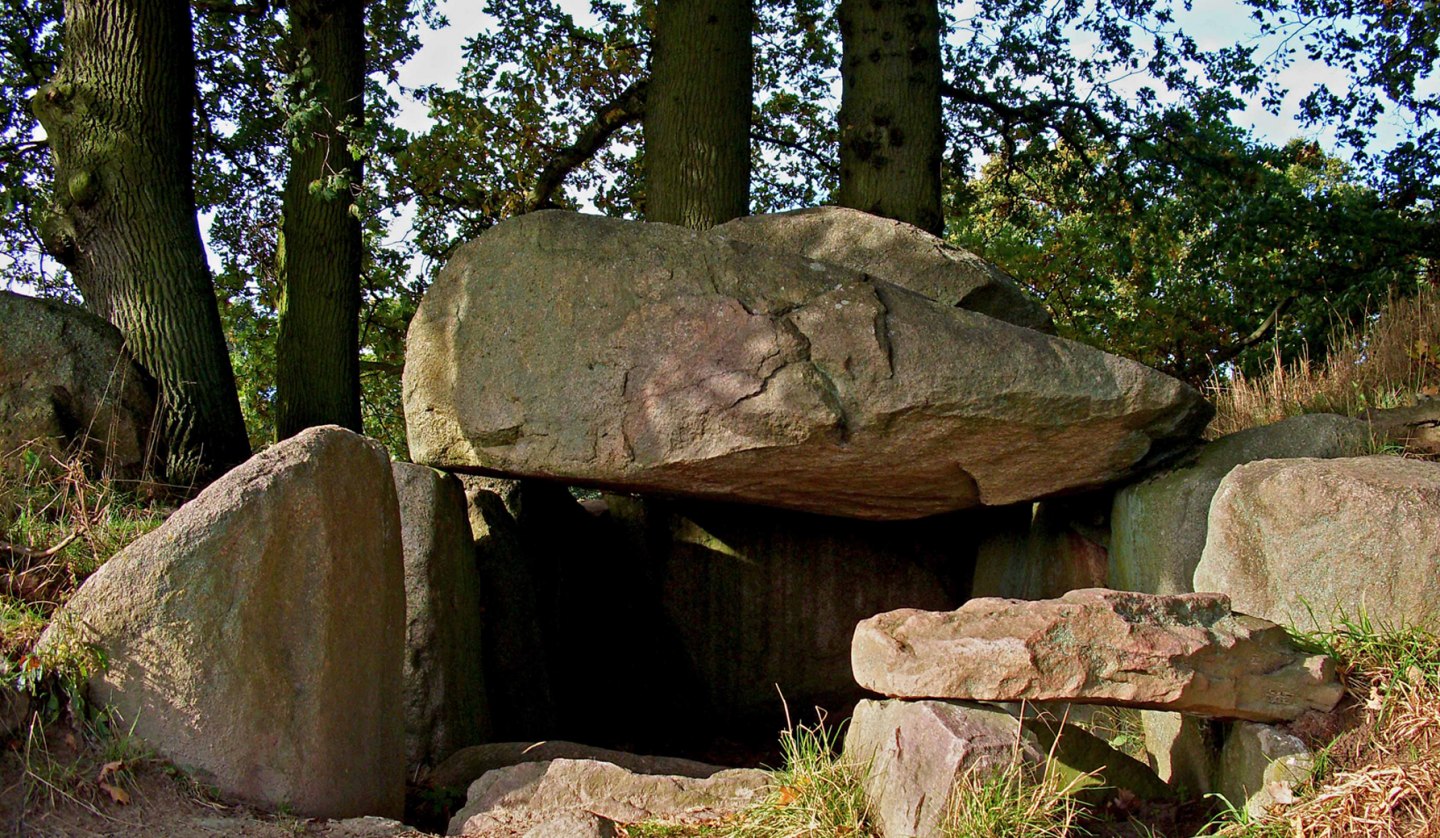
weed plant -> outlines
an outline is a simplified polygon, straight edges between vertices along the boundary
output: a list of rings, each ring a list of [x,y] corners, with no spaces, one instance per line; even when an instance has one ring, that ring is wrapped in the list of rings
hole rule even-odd
[[[139,498],[110,481],[90,476],[101,469],[89,469],[82,458],[60,456],[47,446],[34,444],[0,455],[0,679],[40,700],[39,707],[52,719],[67,699],[80,700],[79,686],[106,663],[96,648],[79,643],[57,643],[37,652],[35,644],[57,610],[89,576],[117,551],[162,522],[168,510]]]

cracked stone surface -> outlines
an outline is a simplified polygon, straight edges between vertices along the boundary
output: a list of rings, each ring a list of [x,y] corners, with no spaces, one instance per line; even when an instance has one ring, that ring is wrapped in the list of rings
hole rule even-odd
[[[1194,389],[1135,362],[944,304],[846,268],[686,228],[549,211],[509,219],[459,250],[429,289],[410,327],[404,380],[405,408],[412,459],[448,469],[495,475],[550,477],[574,484],[717,499],[866,519],[917,518],[975,506],[1007,504],[1120,480],[1193,444],[1211,411]]]
[[[895,698],[939,698],[984,701],[1067,701],[1184,712],[1196,715],[1257,721],[1292,720],[1307,710],[1330,711],[1344,693],[1330,658],[1299,651],[1283,628],[1262,619],[1232,612],[1228,598],[1218,594],[1155,595],[1086,588],[1052,600],[974,599],[952,613],[904,609],[884,613],[859,623],[852,644],[852,664],[857,682],[867,689]]]
[[[993,264],[911,224],[844,207],[824,206],[738,218],[711,229],[713,233],[853,269],[939,301],[1021,326],[1053,334],[1055,329],[1048,311],[1021,288],[1014,279]]]

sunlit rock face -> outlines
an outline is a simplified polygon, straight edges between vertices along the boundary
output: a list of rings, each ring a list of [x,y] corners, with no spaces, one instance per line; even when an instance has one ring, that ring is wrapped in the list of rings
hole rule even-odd
[[[437,277],[411,323],[404,380],[406,418],[413,460],[456,470],[549,478],[634,492],[670,493],[866,519],[917,518],[980,505],[1012,503],[1119,480],[1192,444],[1211,412],[1198,392],[1135,362],[946,304],[843,267],[678,227],[550,211],[510,219],[463,247]]]

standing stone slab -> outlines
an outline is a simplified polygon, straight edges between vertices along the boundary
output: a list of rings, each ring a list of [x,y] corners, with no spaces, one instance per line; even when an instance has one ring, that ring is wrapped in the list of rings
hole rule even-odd
[[[1223,480],[1210,509],[1208,541],[1193,579],[1196,589],[1224,592],[1242,611],[1305,630],[1330,628],[1338,615],[1357,618],[1363,613],[1376,625],[1425,624],[1440,617],[1440,464],[1385,455],[1358,458],[1271,460],[1238,467]]]
[[[42,645],[83,639],[106,650],[110,668],[89,683],[96,704],[113,706],[128,725],[167,758],[223,793],[273,808],[284,806],[300,814],[335,818],[369,814],[398,817],[403,809],[405,759],[401,677],[405,610],[400,523],[389,458],[382,446],[338,427],[311,428],[262,452],[220,478],[162,525],[115,556],[83,584],[42,638]]]
[[[1052,334],[1055,330],[1051,317],[1041,304],[1026,294],[1014,279],[991,263],[913,225],[849,208],[824,206],[771,214],[745,216],[718,226],[711,231],[730,238],[802,255],[808,258],[847,267],[916,292],[949,306],[960,307],[1020,326]]]
[[[463,488],[457,479],[424,466],[407,463],[392,464],[399,504],[404,552],[406,607],[406,650],[404,660],[406,751],[409,767],[433,766],[460,748],[487,740],[489,731],[482,657],[481,590]]]
[[[538,579],[522,541],[519,527],[500,492],[514,499],[518,488],[477,478],[463,478],[470,527],[480,579],[483,606],[481,655],[487,689],[487,706],[491,716],[491,734],[505,740],[539,739],[552,735],[556,721],[550,666],[543,636]]]
[[[1205,547],[1209,506],[1223,478],[1236,466],[1263,459],[1305,457],[1328,458],[1352,456],[1362,452],[1371,439],[1371,431],[1364,421],[1330,414],[1308,414],[1228,435],[1205,445],[1194,462],[1127,487],[1116,493],[1111,517],[1112,535],[1107,587],[1156,594],[1192,593],[1194,573]],[[1255,613],[1238,606],[1244,613]]]
[[[942,701],[862,701],[857,705],[844,741],[843,755],[863,774],[865,791],[884,838],[926,838],[938,834],[955,782],[967,772],[991,770],[1017,759],[1035,763],[1044,758],[1032,735],[1022,730],[1020,721],[1001,709]]]
[[[971,598],[998,597],[1032,600],[1055,598],[1073,590],[1104,586],[1107,575],[1110,497],[1108,493],[1097,492],[1077,497],[1050,500],[995,510],[997,522],[977,548]]]
[[[679,709],[652,713],[678,715],[677,725],[739,739],[748,731],[774,731],[785,723],[785,701],[792,707],[822,707],[841,715],[865,694],[855,683],[850,666],[850,640],[857,622],[877,612],[901,607],[949,609],[964,601],[973,552],[973,532],[989,510],[911,521],[857,521],[746,506],[610,497],[609,512],[634,546],[628,553],[645,557],[645,576],[654,580],[653,589],[634,585],[635,598],[651,592],[663,607],[669,629],[631,645],[629,655],[648,655],[656,663],[627,681],[641,696],[628,699],[637,702],[675,701]]]
[[[430,287],[410,327],[404,382],[407,427],[413,459],[448,469],[551,478],[636,492],[667,493],[867,519],[912,519],[980,505],[1000,505],[1108,483],[1169,459],[1194,442],[1212,411],[1194,389],[1142,365],[1071,342],[950,306],[844,268],[677,227],[548,211],[511,218],[460,249]]]
[[[1059,599],[1030,602],[992,598],[972,600],[954,612],[892,611],[861,622],[853,635],[852,660],[857,682],[868,689],[901,698],[949,698],[986,701],[1072,701],[1180,711],[1201,715],[1256,720],[1289,720],[1308,709],[1329,711],[1343,695],[1330,658],[1300,652],[1280,626],[1232,611],[1225,596],[1204,593],[1169,597],[1096,589],[1069,592]]]
[[[1140,713],[1145,747],[1158,776],[1180,792],[1193,796],[1210,793],[1214,787],[1213,778],[1223,732],[1224,723],[1179,713],[1147,710]]]

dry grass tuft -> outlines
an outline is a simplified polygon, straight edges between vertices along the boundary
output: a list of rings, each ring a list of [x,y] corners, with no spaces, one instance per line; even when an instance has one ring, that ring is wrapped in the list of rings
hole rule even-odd
[[[1323,771],[1311,787],[1272,820],[1260,823],[1233,823],[1211,834],[1230,838],[1431,838],[1440,835],[1440,636],[1425,628],[1372,626],[1364,617],[1343,621],[1335,632],[1315,638],[1317,646],[1341,660],[1347,689],[1358,721],[1320,753]]]
[[[1277,359],[1268,373],[1251,379],[1236,371],[1229,379],[1212,379],[1211,396],[1218,411],[1206,434],[1213,438],[1303,413],[1330,412],[1357,416],[1368,409],[1407,406],[1422,398],[1440,397],[1440,288],[1428,286],[1411,298],[1393,298],[1362,332],[1342,334],[1325,363],[1313,364],[1307,356],[1288,366]]]
[[[1283,815],[1293,835],[1341,838],[1369,836],[1376,838],[1417,838],[1440,835],[1440,692],[1433,683],[1400,683],[1385,700],[1370,700],[1363,725],[1342,736],[1330,750],[1331,772],[1315,791]]]
[[[1064,781],[1053,759],[1047,759],[1041,769],[1023,764],[1018,757],[999,768],[992,766],[977,767],[962,774],[953,791],[942,830],[943,838],[1067,838],[1080,833],[1076,824],[1085,810],[1075,796],[1091,775],[1084,775]]]

